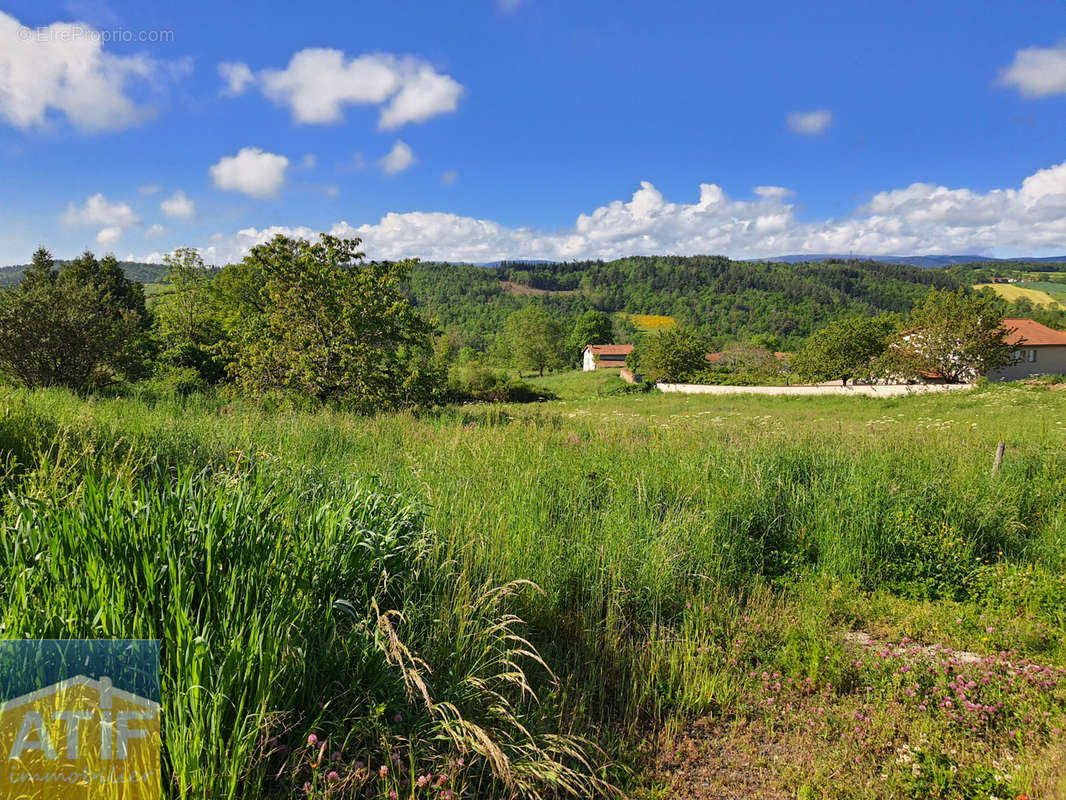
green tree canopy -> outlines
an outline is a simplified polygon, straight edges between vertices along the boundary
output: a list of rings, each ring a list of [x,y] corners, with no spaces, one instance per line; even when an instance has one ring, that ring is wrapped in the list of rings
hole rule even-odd
[[[25,385],[31,387],[64,386],[79,391],[87,391],[123,376],[138,360],[136,350],[144,344],[143,316],[116,300],[106,282],[95,280],[96,270],[70,271],[69,266],[54,277],[51,255],[43,248],[38,250],[25,280],[17,286],[0,291],[0,368]],[[96,261],[90,252],[81,258],[83,268]]]
[[[575,364],[579,362],[584,347],[589,344],[609,344],[613,342],[613,322],[609,315],[601,311],[591,310],[585,312],[578,316],[567,340],[567,355],[570,363]]]
[[[886,354],[886,371],[909,378],[925,375],[939,375],[951,383],[973,380],[1010,363],[1013,346],[1006,341],[1007,330],[1002,323],[1006,306],[1003,300],[988,292],[973,293],[961,289],[955,292],[935,289],[930,291],[908,320],[907,328]]]
[[[874,318],[852,317],[837,320],[811,335],[802,349],[793,357],[791,364],[794,371],[804,379],[812,381],[841,380],[845,386],[849,379],[871,375],[874,369],[873,361],[884,352],[888,344],[888,338],[896,327],[896,319],[891,315],[882,315]]]
[[[413,309],[397,286],[411,263],[365,262],[358,239],[341,239],[323,233],[317,243],[277,235],[271,242],[255,247],[245,260],[247,268],[263,277],[262,314],[248,314],[238,335],[234,362],[231,366],[238,390],[254,395],[275,392],[294,398],[323,402],[332,401],[363,412],[432,403],[443,384],[443,376],[434,373],[430,343],[431,325]]]
[[[637,370],[647,379],[666,382],[685,382],[707,368],[708,363],[706,359],[707,347],[702,338],[685,328],[679,326],[665,329],[643,336],[636,346],[630,358]]]
[[[505,324],[505,335],[507,352],[511,363],[518,369],[537,370],[542,376],[546,368],[555,368],[563,366],[565,362],[563,350],[563,328],[540,304],[530,304],[508,315]]]

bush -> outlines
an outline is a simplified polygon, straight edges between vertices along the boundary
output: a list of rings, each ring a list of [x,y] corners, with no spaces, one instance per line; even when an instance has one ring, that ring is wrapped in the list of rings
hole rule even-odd
[[[449,371],[447,391],[449,399],[456,401],[506,402],[517,403],[536,402],[555,399],[555,395],[549,391],[509,376],[504,372],[476,363],[469,363],[455,366]]]

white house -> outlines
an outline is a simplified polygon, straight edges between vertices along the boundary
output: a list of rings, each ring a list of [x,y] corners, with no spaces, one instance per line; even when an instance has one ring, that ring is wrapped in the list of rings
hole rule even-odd
[[[592,371],[605,368],[620,368],[625,367],[626,357],[633,351],[634,346],[630,344],[624,345],[593,345],[585,345],[582,355],[582,367],[584,371]]]

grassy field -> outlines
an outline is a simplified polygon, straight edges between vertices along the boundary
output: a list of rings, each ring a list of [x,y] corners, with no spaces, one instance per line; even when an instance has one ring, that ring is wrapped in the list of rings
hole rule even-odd
[[[82,400],[63,392],[1,392],[0,433],[6,494],[0,568],[8,636],[156,636],[163,639],[166,763],[179,793],[192,797],[312,796],[401,797],[557,796],[890,798],[1063,797],[1066,719],[1066,393],[1039,386],[994,385],[967,392],[900,398],[609,395],[617,376],[571,372],[538,380],[562,399],[528,406],[466,406],[431,414],[366,417],[251,407],[217,401]],[[1006,441],[1004,467],[992,474],[993,450]]]
[[[1024,286],[1013,284],[975,284],[974,289],[989,288],[1001,297],[1010,302],[1025,298],[1035,305],[1052,306],[1059,306],[1059,301],[1045,290],[1034,288],[1028,285]]]

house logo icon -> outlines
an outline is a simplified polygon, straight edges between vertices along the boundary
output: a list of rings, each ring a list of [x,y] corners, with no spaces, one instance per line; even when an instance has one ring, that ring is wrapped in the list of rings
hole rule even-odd
[[[160,703],[114,686],[110,677],[93,678],[78,674],[0,703],[0,800],[68,800],[157,800],[161,796],[160,757]]]

